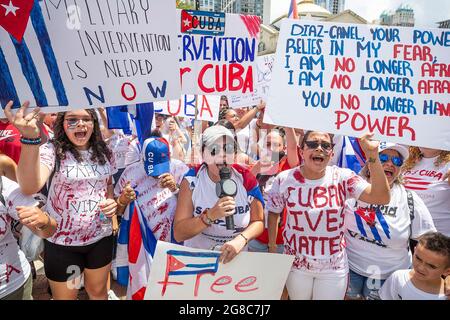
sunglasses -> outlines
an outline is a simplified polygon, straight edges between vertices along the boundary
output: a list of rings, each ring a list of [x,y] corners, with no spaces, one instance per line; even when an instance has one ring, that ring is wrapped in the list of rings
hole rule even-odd
[[[306,141],[305,140],[305,145],[310,149],[317,149],[320,145],[322,149],[326,151],[330,151],[332,150],[334,146],[332,143],[328,142],[307,141]]]
[[[86,124],[88,125],[92,125],[93,121],[91,118],[68,118],[64,120],[68,123],[67,124],[68,128],[72,129],[76,128],[81,121]]]
[[[379,154],[379,157],[380,161],[382,164],[390,160],[391,158],[392,163],[397,167],[401,167],[403,163],[403,162],[402,158],[394,156],[390,156],[386,154]]]
[[[211,155],[213,156],[217,155],[220,151],[221,147],[225,154],[233,154],[235,150],[234,144],[228,143],[221,146],[216,144],[214,144],[208,147],[208,151],[209,150]]]

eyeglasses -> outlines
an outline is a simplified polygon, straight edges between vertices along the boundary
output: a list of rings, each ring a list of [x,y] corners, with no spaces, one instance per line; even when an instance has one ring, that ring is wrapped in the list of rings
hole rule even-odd
[[[234,144],[230,143],[229,143],[222,145],[222,147],[223,151],[227,154],[233,154],[235,150]],[[210,146],[209,145],[208,150],[209,150],[211,155],[214,156],[218,154],[220,152],[221,146],[217,144],[214,144]]]
[[[322,149],[326,151],[330,151],[332,150],[334,145],[332,143],[328,142],[307,141],[306,141],[305,142],[305,143],[309,149],[317,149],[320,145]]]
[[[68,118],[64,120],[68,122],[67,123],[68,128],[72,129],[76,128],[81,121],[86,124],[88,125],[92,125],[93,124],[93,120],[90,118]]]
[[[389,161],[390,158],[392,162],[395,166],[400,167],[401,167],[403,163],[403,159],[399,157],[394,156],[390,156],[386,154],[379,154],[379,157],[380,161],[382,164],[388,161]]]

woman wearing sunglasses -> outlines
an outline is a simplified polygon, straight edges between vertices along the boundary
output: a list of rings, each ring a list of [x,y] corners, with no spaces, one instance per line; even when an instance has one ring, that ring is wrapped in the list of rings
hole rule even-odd
[[[407,148],[398,144],[386,143],[381,143],[379,149],[379,159],[390,186],[391,201],[386,205],[371,205],[360,200],[356,201],[351,200],[346,203],[345,214],[345,225],[347,229],[345,235],[347,253],[350,270],[347,299],[379,299],[378,290],[387,278],[396,270],[411,268],[411,254],[409,248],[409,239],[416,239],[426,232],[435,230],[429,211],[421,199],[413,192],[407,192],[402,183],[400,174],[402,165],[409,155]],[[373,183],[372,174],[365,166],[361,172],[362,176]]]
[[[389,203],[389,187],[377,154],[378,142],[369,140],[373,135],[367,134],[360,139],[361,146],[370,161],[369,165],[373,178],[372,184],[370,184],[350,170],[328,165],[334,154],[331,134],[313,131],[306,131],[299,150],[304,163],[293,169],[281,172],[275,179],[269,192],[267,204],[269,215],[280,214],[286,206],[287,212],[284,236],[285,253],[296,256],[286,284],[290,299],[301,300],[343,299],[346,291],[348,269],[346,257],[342,242],[344,233],[344,224],[342,212],[347,199],[361,199],[370,203],[380,204]]]
[[[57,229],[55,234],[45,241],[45,249],[44,266],[54,299],[72,300],[77,298],[80,277],[84,272],[84,284],[90,299],[107,299],[107,281],[111,266],[113,243],[111,218],[116,212],[117,204],[113,196],[112,176],[116,171],[113,154],[103,141],[96,112],[92,109],[70,111],[58,113],[54,128],[54,139],[40,147],[39,129],[37,123],[38,107],[26,116],[27,102],[13,115],[11,111],[12,101],[5,107],[5,114],[21,133],[21,155],[17,172],[18,182],[25,195],[39,192],[50,179],[46,210],[57,222]]]
[[[205,249],[220,249],[222,253],[220,259],[224,263],[230,262],[241,250],[246,250],[248,242],[261,234],[264,228],[263,217],[263,199],[256,179],[249,170],[233,163],[237,148],[233,134],[226,128],[222,126],[212,126],[204,131],[202,137],[202,148],[203,164],[196,168],[191,169],[181,183],[174,221],[174,234],[175,240],[189,247]],[[226,196],[219,198],[216,193],[216,184],[221,181],[220,170],[226,167],[231,170],[231,178],[235,183],[236,188],[229,188],[236,196]],[[225,217],[233,217],[234,228],[227,228]]]

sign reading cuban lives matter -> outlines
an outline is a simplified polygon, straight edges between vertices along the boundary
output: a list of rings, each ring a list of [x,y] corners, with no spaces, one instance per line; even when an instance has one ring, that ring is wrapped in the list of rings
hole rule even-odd
[[[377,139],[411,145],[450,150],[450,128],[449,124],[450,110],[450,31],[443,29],[426,29],[364,25],[338,24],[310,21],[297,21],[285,19],[282,24],[264,121],[268,123],[306,129],[312,129],[360,137],[364,132],[373,131]]]
[[[246,300],[254,299],[279,300],[292,265],[294,257],[289,255],[279,254],[244,252],[239,253],[232,261],[226,264],[219,263],[220,252],[190,248],[164,242],[158,241],[149,277],[149,281],[144,299],[151,300]]]
[[[176,18],[175,1],[144,0],[138,1],[111,1],[107,0],[85,1],[68,0],[64,1],[47,0],[39,1],[11,0],[0,0],[5,6],[0,6],[0,58],[0,97],[2,108],[10,100],[14,100],[14,106],[18,106],[26,100],[30,100],[32,106],[70,106],[59,110],[144,103],[153,101],[175,99],[181,95],[177,42],[178,29],[173,22]],[[7,11],[3,8],[12,2],[16,14]],[[16,29],[23,25],[24,34]]]
[[[257,79],[255,89],[253,93],[249,93],[244,95],[229,95],[228,97],[229,107],[234,108],[246,107],[259,104],[261,100],[267,101],[267,96],[269,91],[270,83],[274,61],[275,54],[268,54],[270,55],[258,56],[257,61]]]
[[[187,94],[212,95],[224,95],[234,93],[244,94],[254,91],[256,75],[256,61],[260,28],[260,18],[252,15],[225,14],[225,20],[219,17],[208,17],[204,15],[200,16],[198,10],[196,19],[187,17],[185,10],[182,18],[182,11],[178,10],[178,20],[180,24],[179,45],[179,51],[180,70],[182,82],[182,93]],[[225,25],[225,31],[223,36],[213,35],[216,28]],[[196,28],[197,34],[189,32],[192,28]],[[208,34],[198,34],[202,30]]]
[[[220,96],[189,95],[184,95],[181,99],[177,100],[154,102],[154,113],[160,113],[172,116],[177,116],[205,121],[217,122],[219,115]],[[198,110],[197,117],[196,116],[196,106]]]

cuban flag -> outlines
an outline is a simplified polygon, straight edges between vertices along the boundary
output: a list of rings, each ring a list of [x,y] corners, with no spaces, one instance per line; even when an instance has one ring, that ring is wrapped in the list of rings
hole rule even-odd
[[[210,273],[215,274],[218,270],[220,252],[194,252],[179,250],[168,250],[166,253],[166,272],[164,281],[162,282],[163,286],[161,294],[164,296],[168,285],[170,276],[175,276],[196,275],[206,273]]]
[[[157,241],[151,230],[147,224],[146,220],[135,200],[129,204],[126,210],[120,226],[118,240],[116,261],[117,273],[117,282],[123,286],[127,286],[127,300],[143,300],[145,293],[156,247]]]
[[[355,217],[357,226],[360,233],[365,237],[374,238],[378,243],[383,243],[382,236],[380,235],[384,234],[389,240],[391,238],[389,225],[388,224],[379,208],[366,208],[358,207],[354,212]],[[372,235],[368,236],[369,229]],[[380,234],[381,230],[383,232]],[[366,232],[366,228],[368,229]]]
[[[290,5],[288,13],[288,18],[293,19],[299,19],[298,13],[297,2],[296,0],[291,0],[290,3]]]
[[[365,163],[365,156],[359,144],[358,139],[352,137],[344,136],[340,155],[338,163],[338,166],[342,168],[348,168],[352,170],[358,174]]]
[[[64,84],[60,72],[41,8],[39,0],[0,0],[0,102],[3,108],[9,100],[13,100],[15,106],[19,106],[24,101],[20,101],[16,87],[21,89],[20,95],[33,97],[36,105],[45,106],[65,106],[69,105]],[[39,48],[31,51],[30,47]]]

